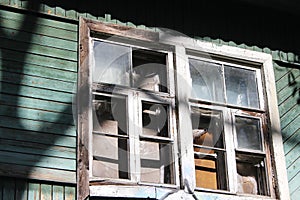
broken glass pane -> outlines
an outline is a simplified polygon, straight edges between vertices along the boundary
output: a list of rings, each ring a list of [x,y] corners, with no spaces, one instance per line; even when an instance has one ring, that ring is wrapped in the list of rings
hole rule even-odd
[[[132,76],[133,86],[137,88],[153,91],[158,92],[167,92],[167,87],[168,85],[167,80],[166,53],[161,53],[147,50],[135,49],[132,54],[133,58],[133,71]]]
[[[238,192],[241,193],[265,195],[267,194],[267,185],[265,167],[265,160],[263,156],[248,155],[240,153],[237,153],[237,172]]]
[[[192,95],[194,98],[198,98],[211,101],[224,102],[224,93],[222,69],[222,66],[218,64],[202,61],[193,59],[189,59],[190,72],[192,80]]]
[[[254,70],[250,70],[238,68],[227,66],[224,67],[225,73],[225,83],[226,87],[227,99],[228,103],[231,104],[242,106],[257,108],[259,108],[258,86],[257,85],[256,73]]]
[[[192,111],[191,115],[193,134],[194,144],[199,145],[214,147],[222,148],[224,147],[223,142],[223,128],[222,113],[218,111],[213,111],[211,110],[194,107],[192,107]]]
[[[160,104],[150,103],[143,102],[142,105],[142,113],[143,133],[144,135],[155,136],[167,137],[169,136],[168,131],[168,107],[169,106]]]
[[[262,141],[260,121],[259,119],[252,118],[248,118],[236,116],[235,121],[237,140],[239,150],[240,149],[258,150],[262,151]]]
[[[125,98],[104,96],[96,95],[94,100],[93,103],[93,130],[98,132],[117,135],[119,134],[122,135],[126,135],[127,133],[127,117],[126,112],[127,114],[126,100]]]
[[[140,144],[141,167],[141,181],[144,182],[159,183],[174,184],[173,165],[172,152],[172,148],[171,144],[165,144],[157,142],[153,142],[141,141]]]
[[[130,47],[123,46],[115,44],[98,41],[94,41],[93,51],[94,53],[94,59],[95,63],[94,70],[92,73],[93,81],[96,82],[106,83],[127,86],[129,86],[130,82],[129,79],[130,73],[129,69],[130,63]]]

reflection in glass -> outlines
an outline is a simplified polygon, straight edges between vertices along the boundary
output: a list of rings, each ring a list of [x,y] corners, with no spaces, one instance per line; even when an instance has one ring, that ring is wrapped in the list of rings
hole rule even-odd
[[[259,108],[258,91],[256,75],[256,73],[254,70],[250,70],[238,68],[227,66],[224,67],[225,73],[225,81],[227,97],[227,103],[242,106],[257,108]]]
[[[193,88],[192,95],[193,97],[211,101],[224,102],[224,96],[222,68],[222,66],[217,64],[193,59],[189,59],[190,72],[192,80],[192,90]]]
[[[165,144],[157,142],[140,141],[140,145],[141,167],[141,181],[144,182],[172,184],[174,183],[174,163],[172,159],[172,145],[170,144]]]
[[[97,82],[113,84],[127,86],[131,83],[129,81],[130,51],[130,47],[123,46],[104,42],[98,41],[94,41],[94,46],[93,46],[95,66],[92,76],[94,82]]]
[[[260,125],[260,121],[259,119],[240,117],[236,116],[235,121],[237,140],[239,150],[240,149],[258,150],[262,151],[261,130]]]

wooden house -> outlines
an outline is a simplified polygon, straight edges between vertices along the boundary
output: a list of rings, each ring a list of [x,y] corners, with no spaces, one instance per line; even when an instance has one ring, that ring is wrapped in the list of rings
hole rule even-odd
[[[294,0],[251,2],[247,0],[231,0],[226,2],[204,0],[179,2],[166,1],[162,2],[156,0],[148,2],[23,0],[0,0],[0,200],[142,199],[269,199],[296,200],[300,192],[300,51],[299,30],[300,4]]]

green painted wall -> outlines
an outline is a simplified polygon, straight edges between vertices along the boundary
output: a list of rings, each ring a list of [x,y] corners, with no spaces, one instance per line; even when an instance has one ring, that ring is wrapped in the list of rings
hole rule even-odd
[[[20,13],[1,9],[0,16],[0,101],[0,174],[71,183],[76,183],[76,130],[72,113],[73,94],[76,89],[77,71],[77,25],[56,20],[48,19],[31,15],[27,15]]]
[[[9,5],[10,9],[0,9],[0,89],[0,174],[46,180],[58,182],[76,183],[76,132],[72,112],[72,100],[77,78],[77,53],[78,33],[77,18],[81,16],[108,22],[132,26],[145,29],[145,26],[136,26],[131,23],[123,23],[117,20],[111,19],[110,15],[96,17],[86,13],[79,13],[73,10],[65,10],[59,7],[50,7],[45,4],[41,4],[37,11],[48,15],[29,15],[26,11],[29,1],[11,0],[0,0],[0,4]],[[300,158],[299,154],[300,146],[300,106],[299,100],[300,80],[300,59],[297,55],[267,48],[261,49],[255,46],[250,47],[243,44],[238,45],[233,42],[225,42],[221,40],[213,40],[209,38],[197,38],[206,41],[259,51],[269,53],[273,56],[279,107],[284,145],[291,197],[296,200],[300,193],[300,171],[299,164]],[[43,189],[53,192],[58,190],[60,195],[64,195],[64,186],[56,186],[52,183],[45,184],[37,182],[33,183],[22,180],[27,186],[23,190],[29,194],[29,188],[37,188],[39,198]],[[0,177],[0,194],[17,193],[20,180]],[[71,190],[75,193],[75,187],[66,187]]]

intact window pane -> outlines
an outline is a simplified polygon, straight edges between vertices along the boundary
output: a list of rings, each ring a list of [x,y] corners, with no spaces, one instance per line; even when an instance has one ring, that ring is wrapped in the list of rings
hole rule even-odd
[[[221,112],[204,109],[195,107],[192,107],[192,111],[191,115],[193,134],[194,140],[194,144],[212,147],[224,148],[223,139],[223,125],[222,114]]]
[[[127,139],[110,137],[94,134],[93,135],[93,168],[92,172],[94,177],[109,178],[118,178],[127,179],[129,178],[128,161],[129,161],[128,156],[128,143]]]
[[[97,95],[95,95],[93,102],[93,144],[92,148],[93,150],[93,165],[92,173],[94,177],[109,178],[119,178],[128,179],[129,177],[128,160],[129,162],[128,149],[127,126],[127,119],[126,115],[127,111],[126,102],[126,98]],[[103,136],[108,135],[110,136]]]
[[[265,158],[262,156],[248,155],[240,153],[237,153],[237,171],[238,191],[239,193],[256,194],[263,195],[267,195],[267,184],[265,166]]]
[[[141,167],[141,181],[143,182],[160,183],[173,184],[174,182],[174,169],[172,155],[172,145],[170,144],[165,144],[157,142],[153,142],[141,141],[140,144]]]
[[[225,73],[225,79],[227,98],[228,103],[231,104],[242,106],[257,108],[259,108],[258,86],[257,85],[256,73],[254,70],[250,70],[238,68],[227,66],[224,67]]]
[[[129,79],[130,53],[130,47],[123,46],[99,41],[94,41],[93,49],[95,65],[94,70],[92,76],[94,82],[99,82],[112,84],[128,86],[130,85]]]
[[[133,83],[134,87],[142,89],[149,90],[157,92],[167,92],[167,79],[166,54],[147,50],[137,49],[133,51],[133,71],[132,75]]]
[[[260,119],[248,118],[236,116],[235,119],[236,132],[237,138],[238,148],[241,149],[258,150],[262,150],[261,132],[260,123]]]
[[[194,152],[195,160],[195,170],[196,182],[196,186],[201,188],[216,189],[226,190],[227,188],[227,177],[225,161],[225,152],[216,150],[199,148],[194,148],[195,154]]]
[[[192,90],[193,88],[192,95],[193,97],[211,101],[224,102],[224,96],[222,68],[222,66],[217,64],[193,59],[189,59],[190,72],[192,80]]]
[[[143,102],[142,105],[142,113],[143,133],[144,135],[153,136],[169,137],[168,128],[168,107],[169,106],[160,104],[150,103]]]

